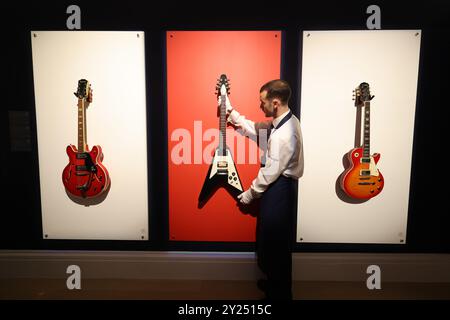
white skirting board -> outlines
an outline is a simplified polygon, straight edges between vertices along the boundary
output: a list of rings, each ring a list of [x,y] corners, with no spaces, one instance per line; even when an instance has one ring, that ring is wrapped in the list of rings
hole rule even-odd
[[[0,279],[22,278],[27,279],[65,279],[69,276],[66,272],[68,266],[75,265],[80,266],[82,279],[144,279],[197,280],[233,280],[252,281],[261,277],[253,252],[228,253],[218,252],[141,252],[95,251],[15,251],[5,250],[0,252]],[[378,265],[381,270],[381,281],[389,282],[434,283],[450,283],[450,254],[419,254],[365,253],[293,253],[293,280],[298,281],[366,281],[369,276],[366,268],[371,265]]]

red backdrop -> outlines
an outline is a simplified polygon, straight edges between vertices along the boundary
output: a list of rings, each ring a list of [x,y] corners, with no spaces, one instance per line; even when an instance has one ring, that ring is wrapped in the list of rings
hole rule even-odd
[[[201,138],[207,129],[219,129],[219,119],[217,113],[217,98],[215,94],[216,81],[221,74],[226,74],[231,84],[229,97],[233,106],[242,114],[255,121],[267,120],[259,107],[259,89],[266,82],[280,77],[281,51],[281,32],[277,31],[168,31],[167,36],[167,77],[169,184],[169,219],[170,239],[178,241],[254,241],[256,220],[251,215],[243,213],[238,207],[235,199],[223,188],[219,188],[202,209],[198,207],[198,197],[209,167],[202,154],[205,149],[209,155],[218,144],[218,136],[214,139]],[[248,189],[260,166],[259,156],[250,161],[249,150],[257,150],[255,143],[245,137],[245,160],[242,150],[238,153],[236,136],[240,135],[228,126],[227,135],[227,143],[232,152],[244,189]],[[180,158],[185,159],[180,163]]]

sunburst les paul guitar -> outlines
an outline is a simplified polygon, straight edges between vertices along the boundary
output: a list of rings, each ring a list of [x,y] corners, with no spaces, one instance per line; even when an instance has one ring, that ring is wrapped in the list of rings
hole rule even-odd
[[[355,148],[349,151],[347,155],[350,165],[344,172],[340,181],[341,187],[349,197],[357,199],[369,199],[379,195],[384,186],[384,180],[383,176],[377,167],[380,157],[379,153],[370,154],[370,101],[375,96],[371,96],[368,83],[362,82],[355,90],[355,107],[364,107],[363,136],[364,141],[362,147]]]
[[[73,145],[69,145],[66,149],[69,159],[69,163],[63,171],[62,176],[63,183],[67,192],[73,196],[81,198],[93,198],[99,196],[108,189],[110,182],[110,178],[107,170],[101,162],[103,158],[102,148],[96,144],[90,151],[87,143],[86,120],[86,112],[87,108],[92,101],[92,90],[89,82],[82,78],[78,83],[77,91],[75,95],[78,99],[78,116],[77,120],[78,126],[78,148]]]
[[[216,94],[221,97],[221,103],[219,107],[220,117],[220,122],[219,126],[220,130],[219,141],[219,146],[216,148],[214,156],[200,194],[198,199],[199,203],[203,203],[212,193],[218,186],[225,186],[230,188],[232,194],[236,196],[243,191],[242,185],[232,157],[231,152],[226,144],[226,124],[227,120],[226,109],[226,97],[229,93],[229,83],[226,75],[222,74],[218,80],[216,88]]]

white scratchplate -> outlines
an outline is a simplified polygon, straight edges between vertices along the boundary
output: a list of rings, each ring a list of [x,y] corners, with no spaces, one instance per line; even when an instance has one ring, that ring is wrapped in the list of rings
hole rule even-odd
[[[371,156],[370,159],[370,163],[369,168],[371,177],[372,176],[379,176],[379,172],[376,166],[376,164],[374,159],[375,158]]]
[[[225,156],[219,155],[220,150],[216,149],[209,178],[211,179],[214,175],[219,174],[218,172],[220,163],[226,163],[226,168],[225,166],[222,168],[227,170],[227,180],[230,185],[243,192],[243,189],[236,169],[230,150],[227,148]]]

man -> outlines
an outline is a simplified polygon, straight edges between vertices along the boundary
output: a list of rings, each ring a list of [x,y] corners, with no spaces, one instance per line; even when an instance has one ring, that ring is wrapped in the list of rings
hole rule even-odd
[[[258,287],[265,292],[267,299],[292,299],[292,244],[294,240],[294,219],[296,192],[296,181],[303,175],[303,158],[302,137],[299,120],[291,112],[288,105],[291,94],[290,86],[285,80],[273,80],[260,87],[260,106],[266,117],[272,117],[271,121],[256,123],[247,119],[233,108],[227,97],[226,103],[227,107],[228,121],[241,129],[243,134],[250,136],[268,137],[266,154],[264,164],[260,169],[257,176],[253,181],[249,189],[237,196],[241,204],[248,205],[256,198],[261,198],[259,215],[257,221],[256,246],[258,266],[267,275],[267,280],[258,280]]]

